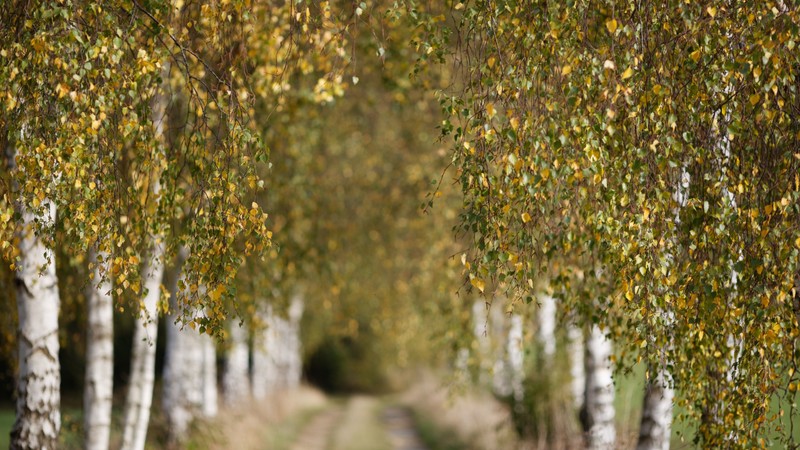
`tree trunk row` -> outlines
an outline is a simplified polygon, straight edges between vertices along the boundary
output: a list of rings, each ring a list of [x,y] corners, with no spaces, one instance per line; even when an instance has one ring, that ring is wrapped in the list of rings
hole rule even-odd
[[[612,342],[603,330],[596,325],[589,328],[586,334],[582,328],[569,322],[566,327],[566,348],[571,380],[570,385],[575,407],[585,432],[585,446],[590,449],[605,449],[617,446],[614,401],[615,393],[611,360],[613,349]],[[482,300],[475,302],[472,309],[479,373],[479,382],[484,383],[484,360],[493,361],[491,386],[496,395],[511,398],[516,402],[522,401],[524,397],[522,382],[524,375],[524,341],[523,317],[518,314],[506,314],[501,301],[495,300],[487,311]],[[670,445],[671,428],[674,393],[667,373],[660,369],[647,382],[643,405],[637,450],[667,450]],[[557,302],[551,295],[541,295],[536,320],[536,340],[542,356],[538,362],[547,365],[552,365],[557,346],[556,335]]]

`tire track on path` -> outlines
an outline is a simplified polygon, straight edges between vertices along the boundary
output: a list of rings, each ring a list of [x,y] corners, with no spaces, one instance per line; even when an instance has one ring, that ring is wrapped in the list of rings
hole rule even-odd
[[[328,450],[335,427],[340,421],[343,414],[342,406],[336,405],[316,415],[303,429],[298,435],[298,437],[291,447],[290,450]]]
[[[399,406],[391,406],[383,409],[382,418],[393,450],[427,450],[417,431],[411,412],[407,408]]]

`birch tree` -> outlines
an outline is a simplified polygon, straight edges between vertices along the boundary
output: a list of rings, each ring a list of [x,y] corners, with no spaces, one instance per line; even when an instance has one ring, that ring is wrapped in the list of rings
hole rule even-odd
[[[164,272],[164,263],[166,244],[163,233],[159,230],[151,233],[149,240],[151,247],[142,273],[144,277],[143,289],[144,295],[138,310],[137,325],[134,330],[131,367],[124,413],[123,450],[143,450],[148,429],[155,377],[155,356],[159,314],[158,306],[162,293],[161,289]],[[166,142],[165,131],[167,120],[167,110],[170,100],[170,92],[167,84],[162,84],[153,98],[151,118],[157,145],[152,152],[155,167],[161,167],[165,164],[163,147]],[[156,208],[161,198],[161,171],[157,171],[149,181]],[[163,83],[169,79],[170,66],[166,63],[162,69]]]
[[[671,381],[667,377],[666,371],[659,371],[654,379],[648,380],[645,387],[645,394],[638,441],[636,450],[666,450],[670,449],[671,429],[673,411],[674,391],[670,385]]]
[[[613,448],[616,443],[614,396],[615,394],[612,373],[611,358],[613,350],[611,341],[597,325],[591,327],[586,343],[585,364],[585,394],[581,416],[586,435],[587,448],[594,449],[604,449]]]
[[[473,238],[469,277],[485,284],[499,278],[518,287],[518,296],[526,298],[539,276],[559,267],[558,284],[565,289],[590,282],[586,274],[600,263],[611,280],[602,291],[568,298],[568,309],[604,327],[617,344],[630,343],[619,363],[629,368],[641,355],[652,368],[668,360],[681,397],[676,399],[700,425],[700,445],[746,447],[794,440],[769,409],[775,406],[775,395],[787,398],[796,391],[797,373],[784,362],[792,360],[799,328],[795,306],[789,302],[798,269],[798,210],[800,161],[796,157],[797,96],[793,90],[799,66],[796,49],[798,8],[780,1],[757,4],[656,2],[588,4],[522,4],[468,1],[449,9],[407,1],[409,16],[418,22],[419,73],[437,62],[452,64],[454,90],[441,92],[444,135],[453,138],[452,156],[465,197],[461,230]],[[673,191],[683,169],[699,182],[690,187],[676,241],[668,238],[675,206]],[[720,158],[720,135],[730,140],[730,158]],[[665,255],[677,256],[680,248],[686,254],[667,265]],[[731,361],[731,347],[747,349]],[[674,321],[663,321],[665,310],[673,314]],[[738,274],[736,284],[731,279],[731,266]]]
[[[266,399],[276,388],[277,382],[277,364],[275,358],[276,349],[274,345],[276,341],[276,323],[271,305],[266,305],[259,315],[260,328],[253,340],[253,352],[252,381],[253,397],[257,401]]]
[[[142,309],[134,331],[130,377],[125,405],[123,438],[122,449],[127,450],[144,450],[153,396],[153,389],[155,378],[155,341],[157,337],[158,313],[157,304],[161,296],[161,284],[164,272],[163,260],[164,256],[164,243],[156,237],[149,263],[145,265],[143,272],[146,279]]]
[[[60,303],[57,281],[54,252],[47,236],[56,221],[56,204],[47,198],[29,207],[22,198],[15,200],[15,213],[20,216],[21,222],[17,236],[19,257],[14,265],[18,318],[19,366],[17,379],[16,417],[11,433],[10,449],[56,449],[61,424],[60,407],[60,367],[59,363],[58,318]],[[16,170],[15,149],[9,146],[6,150],[9,170]],[[19,149],[28,137],[24,125],[16,142]]]
[[[90,252],[89,264],[92,275],[87,291],[87,324],[86,369],[83,404],[84,424],[84,448],[88,450],[103,450],[108,448],[111,430],[113,393],[113,307],[111,261],[108,253],[95,249]]]
[[[583,328],[578,326],[573,323],[567,323],[567,349],[570,371],[570,389],[576,412],[581,411],[584,405],[585,395],[584,395],[586,383],[585,378],[586,377],[584,360],[585,356],[585,341]]]
[[[246,403],[250,398],[252,391],[249,373],[249,359],[248,330],[244,324],[231,323],[230,328],[230,332],[228,341],[228,348],[225,361],[225,368],[223,374],[223,396],[225,405],[230,408],[237,408]]]
[[[555,335],[556,325],[556,314],[557,308],[556,301],[551,295],[544,293],[538,297],[539,302],[537,335],[545,357],[545,361],[551,361],[556,351],[556,339]]]

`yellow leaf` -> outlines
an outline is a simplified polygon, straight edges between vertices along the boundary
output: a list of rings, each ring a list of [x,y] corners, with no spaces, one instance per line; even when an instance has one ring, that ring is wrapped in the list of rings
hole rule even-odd
[[[530,214],[526,212],[522,214],[522,219],[523,223],[527,223],[531,221],[531,216],[529,215]]]
[[[609,32],[613,34],[616,30],[618,25],[616,20],[615,19],[611,19],[605,22],[605,24]]]
[[[214,301],[218,301],[220,299],[222,295],[225,290],[225,286],[224,285],[220,285],[209,294],[210,298]]]
[[[713,18],[715,18],[717,11],[718,10],[714,7],[710,6],[706,9],[706,12]]]
[[[486,106],[486,111],[489,117],[491,118],[495,116],[496,112],[493,104],[492,103],[488,103]]]
[[[484,292],[485,286],[485,282],[482,280],[478,278],[474,278],[469,282],[482,293]]]
[[[760,101],[760,95],[757,93],[750,96],[749,99],[750,104],[754,106]]]
[[[623,80],[627,79],[633,76],[633,69],[630,67],[623,72],[622,77]]]
[[[561,74],[565,76],[570,74],[572,70],[572,69],[570,65],[566,65],[562,67]]]
[[[690,54],[691,59],[696,63],[700,60],[702,53],[700,49],[696,50]]]
[[[69,93],[69,87],[63,83],[61,83],[57,86],[58,92],[58,97],[59,99],[64,97],[65,96]]]

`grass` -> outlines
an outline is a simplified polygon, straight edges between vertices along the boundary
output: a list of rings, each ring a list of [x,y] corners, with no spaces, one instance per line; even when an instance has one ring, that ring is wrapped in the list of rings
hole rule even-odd
[[[10,438],[9,434],[13,426],[15,418],[15,411],[12,406],[3,406],[0,410],[0,448],[9,448],[9,444]]]
[[[334,432],[332,450],[391,450],[391,446],[385,428],[380,419],[380,412],[384,407],[382,402],[373,397],[356,395],[350,398],[345,405],[343,416]]]
[[[326,409],[322,407],[303,410],[278,423],[268,425],[265,432],[263,433],[264,439],[263,438],[264,447],[273,450],[288,450],[294,442],[302,430],[319,414]]]
[[[506,448],[521,448],[521,443],[513,427],[510,412],[507,407],[485,391],[466,387],[462,392],[455,393],[442,383],[442,379],[432,373],[420,373],[416,381],[411,384],[409,389],[398,396],[397,402],[411,410],[421,437],[432,448],[451,450],[465,449],[474,450],[484,450]]]
[[[430,415],[416,408],[412,413],[415,425],[420,437],[429,450],[468,450],[469,448],[458,436],[454,430],[436,423]]]

